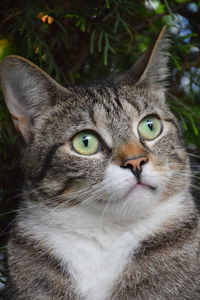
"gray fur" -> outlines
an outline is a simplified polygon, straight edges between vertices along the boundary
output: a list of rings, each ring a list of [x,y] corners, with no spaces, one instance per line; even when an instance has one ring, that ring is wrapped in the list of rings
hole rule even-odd
[[[72,89],[66,89],[58,85],[46,74],[33,64],[22,58],[14,56],[7,57],[2,64],[0,73],[3,90],[8,107],[17,120],[16,127],[20,130],[26,141],[21,164],[25,175],[25,180],[21,208],[16,219],[8,246],[8,255],[10,274],[9,289],[10,299],[21,300],[54,300],[81,299],[77,287],[70,274],[64,271],[60,263],[45,246],[42,240],[38,239],[19,226],[20,220],[29,216],[28,203],[33,206],[54,207],[60,206],[65,207],[75,206],[83,202],[88,195],[94,193],[96,202],[106,201],[106,197],[96,188],[103,181],[105,169],[109,162],[117,160],[119,156],[119,150],[122,144],[137,140],[133,133],[131,125],[134,120],[134,116],[156,114],[171,125],[170,134],[158,140],[151,151],[141,140],[139,145],[144,148],[147,155],[153,157],[157,167],[165,165],[169,162],[175,166],[175,173],[166,186],[161,201],[166,201],[171,196],[185,190],[188,196],[184,200],[186,210],[183,218],[176,220],[156,234],[143,241],[136,256],[131,256],[127,265],[113,287],[110,299],[115,300],[124,299],[148,300],[187,299],[193,300],[200,299],[199,242],[199,221],[190,191],[190,184],[191,178],[189,160],[185,151],[178,123],[165,102],[164,97],[165,86],[162,82],[166,79],[167,69],[166,40],[162,32],[156,45],[147,52],[127,73],[116,78],[111,81],[92,84],[88,87],[76,87]],[[69,146],[71,137],[84,128],[93,130],[101,122],[112,135],[112,150],[106,144],[102,150],[103,159],[86,159],[82,156],[73,156],[70,151],[63,154],[62,147]],[[27,120],[21,125],[21,118]],[[84,188],[86,193],[79,193]]]

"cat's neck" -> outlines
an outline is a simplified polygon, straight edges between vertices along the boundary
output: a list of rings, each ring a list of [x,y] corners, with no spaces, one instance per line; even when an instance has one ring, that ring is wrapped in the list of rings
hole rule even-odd
[[[121,231],[142,226],[143,227],[148,227],[150,222],[152,228],[161,226],[165,223],[174,222],[193,212],[194,208],[193,200],[189,201],[191,195],[186,192],[182,192],[154,206],[148,211],[142,211],[140,215],[134,216],[131,218],[127,211],[127,216],[119,211],[117,211],[117,207],[105,206],[100,209],[94,206],[78,206],[66,208],[60,207],[46,207],[41,204],[33,204],[28,201],[25,208],[20,215],[19,219],[26,223],[30,229],[37,224],[37,226],[46,226],[57,229],[56,230],[76,232],[77,231],[86,232],[86,233],[92,229],[102,230],[112,228]]]

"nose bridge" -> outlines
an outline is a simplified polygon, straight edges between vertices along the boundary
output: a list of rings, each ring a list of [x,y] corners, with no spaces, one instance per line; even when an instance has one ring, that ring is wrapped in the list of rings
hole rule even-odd
[[[116,158],[117,163],[121,165],[129,162],[129,165],[131,160],[135,166],[137,166],[140,165],[142,160],[144,160],[144,158],[147,158],[147,152],[142,146],[137,143],[129,143],[122,145],[118,151],[116,156],[117,160]]]

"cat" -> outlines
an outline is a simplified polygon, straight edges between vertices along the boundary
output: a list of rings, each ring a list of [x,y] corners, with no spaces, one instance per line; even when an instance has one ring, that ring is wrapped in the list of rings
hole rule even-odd
[[[200,299],[199,218],[191,193],[191,175],[189,159],[185,149],[179,124],[165,101],[166,84],[168,73],[168,38],[164,27],[155,42],[128,71],[110,79],[93,83],[85,87],[63,88],[38,67],[24,58],[16,56],[8,56],[1,65],[0,76],[4,97],[16,128],[20,131],[25,141],[21,164],[25,179],[21,205],[11,232],[8,247],[9,278],[7,290],[9,294],[9,299],[22,300],[59,300],[74,299],[97,300],[129,300]]]

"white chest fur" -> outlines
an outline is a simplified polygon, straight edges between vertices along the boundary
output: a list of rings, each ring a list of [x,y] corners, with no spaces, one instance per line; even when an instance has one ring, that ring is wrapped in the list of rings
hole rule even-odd
[[[27,218],[20,221],[20,225],[27,228],[29,231],[43,241],[51,252],[62,261],[63,265],[70,273],[77,285],[77,289],[82,297],[87,300],[107,300],[114,284],[127,262],[130,255],[134,255],[135,250],[137,250],[142,240],[157,231],[159,231],[162,224],[172,217],[178,217],[184,213],[184,208],[181,204],[181,198],[180,196],[159,205],[156,209],[154,207],[154,212],[136,222],[119,224],[115,223],[107,216],[102,224],[95,214],[91,214],[91,211],[84,208],[69,208],[65,210],[56,210],[36,209],[32,210],[31,218]]]
[[[61,242],[64,254],[62,263],[67,264],[70,272],[76,281],[81,294],[85,299],[90,300],[108,299],[109,292],[113,284],[122,270],[127,260],[128,255],[132,249],[137,248],[138,243],[129,231],[119,234],[116,232],[108,232],[98,229],[100,230],[93,230],[93,234],[87,236],[83,234],[72,235],[68,235],[68,241],[65,242]],[[68,246],[68,242],[70,243],[70,247]]]

